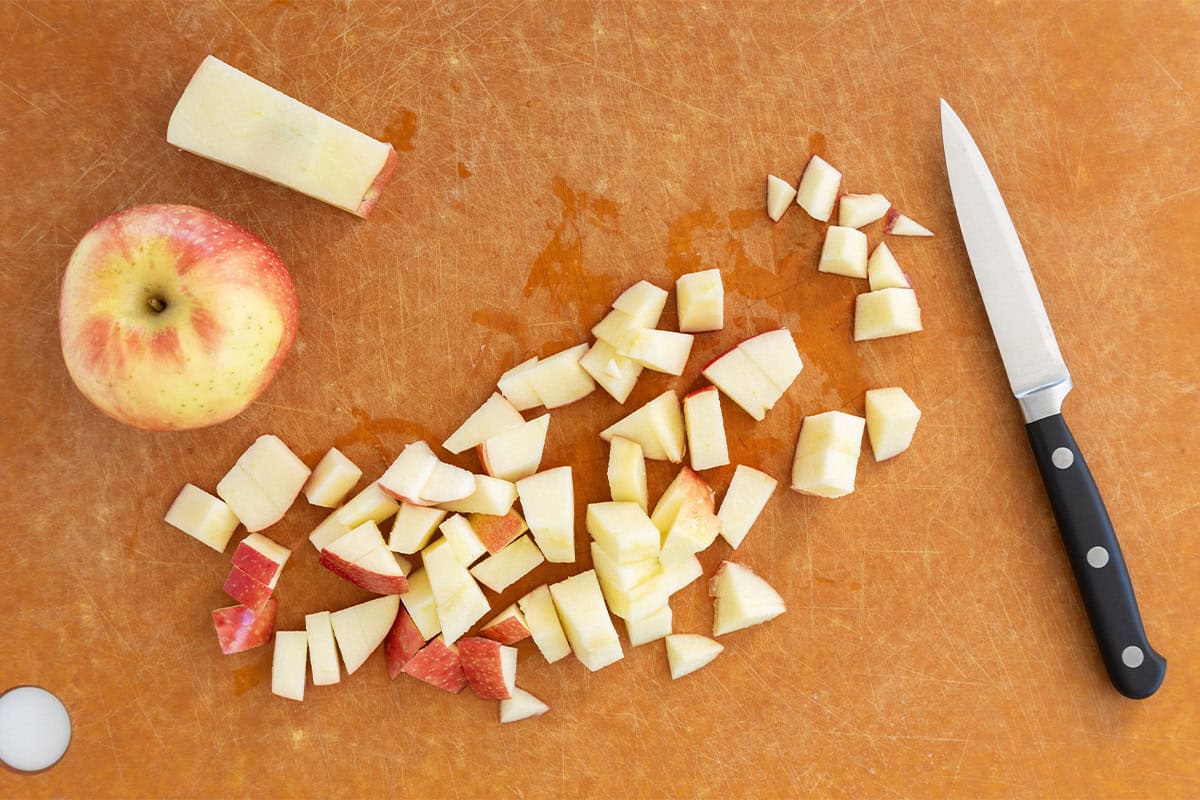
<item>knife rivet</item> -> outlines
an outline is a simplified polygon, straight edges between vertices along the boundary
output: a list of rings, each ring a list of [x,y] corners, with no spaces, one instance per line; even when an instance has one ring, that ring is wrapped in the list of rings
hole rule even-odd
[[[1094,546],[1087,551],[1086,558],[1089,565],[1094,568],[1099,569],[1105,566],[1109,560],[1109,553],[1104,547],[1098,546]]]
[[[1069,468],[1074,463],[1074,454],[1069,448],[1063,447],[1059,447],[1052,452],[1051,459],[1055,467],[1061,470]]]
[[[1124,665],[1129,668],[1136,668],[1142,665],[1144,658],[1144,654],[1141,648],[1136,646],[1127,646],[1122,652],[1121,658]]]

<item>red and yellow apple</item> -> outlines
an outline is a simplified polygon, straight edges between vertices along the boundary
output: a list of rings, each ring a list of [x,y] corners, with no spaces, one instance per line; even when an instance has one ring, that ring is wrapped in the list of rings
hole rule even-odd
[[[132,208],[107,217],[88,230],[73,252],[63,277],[59,309],[62,351],[70,375],[82,393],[106,414],[123,423],[150,430],[185,430],[217,424],[239,414],[265,389],[281,365],[294,339],[298,323],[297,299],[291,277],[277,253],[252,233],[210,212],[184,205],[152,205]]]

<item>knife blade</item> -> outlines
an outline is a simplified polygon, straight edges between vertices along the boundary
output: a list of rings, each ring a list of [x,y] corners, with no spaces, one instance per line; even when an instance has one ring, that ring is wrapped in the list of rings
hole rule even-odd
[[[941,100],[941,122],[947,172],[960,229],[1013,394],[1017,398],[1026,423],[1026,431],[1109,678],[1119,693],[1136,700],[1149,697],[1161,686],[1167,661],[1149,645],[1126,565],[1111,520],[1085,461],[1061,413],[1062,402],[1072,387],[1072,379],[1060,351],[1029,264],[993,176],[968,130],[946,101]]]

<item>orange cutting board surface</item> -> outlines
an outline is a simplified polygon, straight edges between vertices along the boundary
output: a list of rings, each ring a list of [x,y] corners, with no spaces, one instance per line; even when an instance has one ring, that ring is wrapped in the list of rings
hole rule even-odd
[[[1198,286],[1193,256],[1200,251],[1200,7],[1190,3],[709,3],[47,2],[0,3],[0,356],[7,386],[0,396],[0,685],[41,684],[64,698],[75,736],[61,764],[33,777],[0,771],[0,796],[794,797],[1193,797],[1200,793],[1200,642],[1195,615],[1200,586]],[[573,658],[548,666],[529,642],[521,645],[518,682],[553,707],[540,720],[500,727],[495,703],[387,677],[381,653],[338,686],[310,688],[302,705],[271,696],[269,647],[222,657],[210,623],[229,561],[161,522],[174,493],[188,480],[210,489],[255,436],[273,431],[311,463],[335,443],[374,477],[409,440],[441,441],[485,398],[507,366],[583,341],[619,290],[642,277],[669,288],[680,273],[719,266],[727,286],[725,330],[701,335],[682,378],[646,373],[624,409],[601,392],[554,412],[544,464],[575,467],[580,565],[541,568],[495,599],[495,608],[586,565],[583,504],[606,498],[601,428],[667,388],[691,389],[709,358],[751,334],[782,325],[793,330],[806,368],[761,425],[725,401],[731,456],[786,481],[801,417],[833,408],[861,414],[867,387],[903,385],[925,413],[910,452],[879,465],[864,451],[855,494],[832,502],[781,490],[737,553],[720,542],[701,556],[708,575],[727,557],[759,571],[785,597],[789,612],[772,623],[723,637],[726,652],[702,672],[672,683],[661,643],[626,650],[624,660],[593,675]],[[60,356],[56,307],[59,278],[76,240],[103,215],[152,201],[196,204],[240,223],[277,248],[297,281],[302,328],[281,373],[259,400],[234,421],[192,433],[144,433],[106,419],[74,389]],[[972,277],[948,192],[937,115],[939,96],[956,106],[990,162],[1016,222],[1077,387],[1065,408],[1120,533],[1151,641],[1170,661],[1162,691],[1144,703],[1119,698],[1105,678]],[[398,173],[368,222],[168,146],[165,123],[191,72],[208,52],[397,147]],[[866,283],[816,272],[823,227],[795,208],[774,226],[762,210],[765,174],[795,179],[813,151],[842,169],[847,191],[881,192],[938,236],[889,240],[922,301],[926,330],[913,336],[854,345],[850,310]],[[302,500],[268,534],[295,549],[278,588],[280,629],[303,627],[303,615],[368,597],[321,568],[304,538],[322,515]],[[673,598],[676,632],[709,632],[712,606],[700,581]],[[661,491],[675,468],[651,463],[651,491]],[[722,493],[733,468],[705,474]]]

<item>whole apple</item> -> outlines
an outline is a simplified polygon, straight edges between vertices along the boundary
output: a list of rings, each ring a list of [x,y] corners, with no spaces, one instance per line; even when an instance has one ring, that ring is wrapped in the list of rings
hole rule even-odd
[[[185,430],[217,424],[239,414],[265,389],[282,363],[294,339],[298,323],[297,298],[290,274],[277,253],[259,238],[235,224],[205,210],[185,205],[146,205],[119,212],[101,220],[84,235],[72,254],[62,281],[59,313],[61,344],[68,372],[81,392],[106,414],[123,423],[148,430]]]

